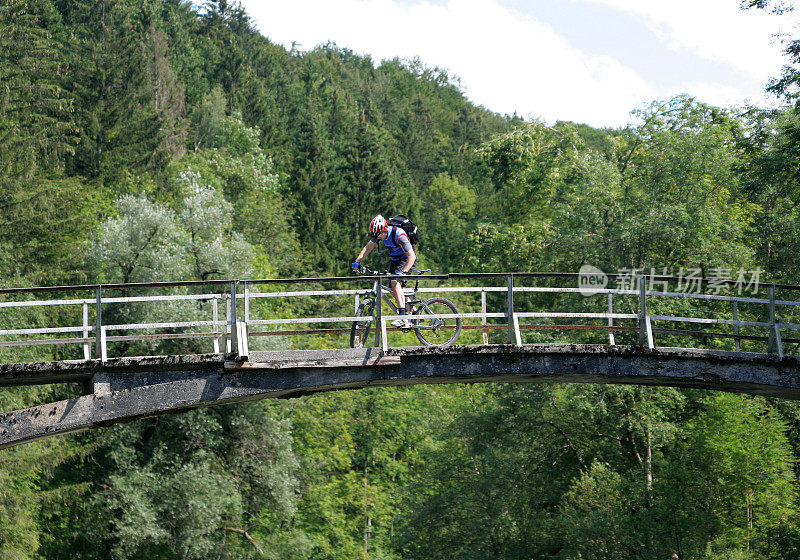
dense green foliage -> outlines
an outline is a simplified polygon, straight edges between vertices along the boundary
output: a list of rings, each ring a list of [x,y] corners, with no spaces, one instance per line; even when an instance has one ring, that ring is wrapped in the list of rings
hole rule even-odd
[[[364,230],[372,214],[402,212],[412,216],[424,232],[419,251],[426,265],[449,271],[551,270],[573,272],[585,262],[608,270],[697,268],[705,271],[762,267],[770,279],[797,284],[800,247],[800,114],[795,109],[734,111],[707,105],[687,96],[651,103],[626,129],[598,130],[564,121],[553,126],[495,114],[468,102],[451,76],[416,61],[375,61],[329,44],[305,53],[288,51],[258,34],[240,6],[219,0],[198,8],[183,0],[0,0],[0,249],[4,286],[82,282],[121,282],[342,274],[365,240]],[[0,452],[0,558],[7,559],[447,559],[794,559],[800,554],[800,408],[790,402],[695,391],[607,386],[494,385],[376,389],[213,408],[24,445]],[[76,395],[75,387],[0,390],[0,412]],[[55,349],[2,350],[3,361],[30,361],[64,357]],[[798,74],[790,67],[772,88],[794,100]],[[110,309],[111,320],[148,322],[150,310]],[[36,321],[40,312],[24,309],[6,319]],[[170,351],[169,343],[153,343],[143,351]],[[789,43],[789,55],[800,59],[799,43]]]

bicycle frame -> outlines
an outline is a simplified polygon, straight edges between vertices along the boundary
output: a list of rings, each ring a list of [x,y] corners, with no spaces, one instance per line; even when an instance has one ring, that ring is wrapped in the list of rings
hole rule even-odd
[[[406,304],[416,304],[421,302],[418,296],[419,279],[415,279],[414,289],[402,289],[406,299]],[[399,311],[399,307],[394,303],[390,287],[381,284],[381,294],[382,298],[389,306],[396,315]],[[372,289],[364,291],[364,299],[377,299],[377,287],[378,281]],[[363,271],[381,276],[385,274],[377,272],[362,265]],[[417,271],[415,275],[420,275],[430,271],[430,269],[422,269]],[[398,279],[390,274],[388,279],[393,280]]]
[[[389,307],[393,312],[393,314],[399,314],[399,307],[395,304],[392,292],[389,287],[381,285],[381,295],[382,299]],[[406,304],[417,304],[422,302],[418,296],[418,280],[414,288],[415,289],[404,290],[404,294],[406,298]],[[376,288],[374,288],[364,292],[363,301],[370,299],[375,300],[376,298]]]

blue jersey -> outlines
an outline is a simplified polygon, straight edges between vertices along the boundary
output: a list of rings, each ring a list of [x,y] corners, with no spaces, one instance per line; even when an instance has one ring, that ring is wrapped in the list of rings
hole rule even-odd
[[[407,234],[403,229],[397,226],[389,226],[387,238],[381,242],[388,248],[390,259],[394,261],[402,260],[407,257],[408,252],[411,248],[411,244]]]

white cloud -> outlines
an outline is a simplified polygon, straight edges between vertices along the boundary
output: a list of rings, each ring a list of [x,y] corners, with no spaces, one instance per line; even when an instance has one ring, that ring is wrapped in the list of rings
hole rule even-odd
[[[696,95],[706,92],[714,96],[702,99],[715,104],[739,103],[744,96],[732,85],[687,83],[660,90],[618,59],[586,53],[576,48],[552,27],[502,5],[499,0],[450,0],[440,3],[387,0],[312,0],[274,1],[243,0],[243,4],[263,34],[287,47],[296,41],[302,51],[330,41],[361,54],[370,54],[376,63],[384,59],[419,57],[426,65],[441,67],[458,76],[469,100],[498,112],[542,118],[551,122],[559,119],[583,122],[597,126],[622,126],[631,120],[628,112],[650,100],[684,92]],[[762,42],[753,47],[745,40],[736,41],[736,34],[745,33],[747,25],[755,26],[769,38],[763,14],[751,13],[740,19],[738,12],[722,8],[722,4],[737,5],[735,0],[673,0],[664,3],[645,0],[578,0],[598,3],[635,15],[674,49],[688,49],[711,60],[732,64],[746,72],[763,78],[765,61],[768,57],[772,76],[778,72],[771,67],[779,63],[778,48]]]
[[[671,0],[667,2],[644,0],[587,0],[591,2],[631,14],[638,18],[672,50],[688,52],[710,61],[729,65],[762,83],[769,77],[777,75],[782,65],[781,45],[774,35],[780,32],[789,32],[797,23],[797,14],[791,12],[781,17],[761,10],[741,10],[737,0]]]
[[[551,121],[559,119],[580,121],[598,125],[627,123],[630,109],[657,93],[631,69],[608,57],[588,55],[576,49],[551,28],[527,16],[507,9],[494,0],[451,0],[444,5],[425,2],[401,5],[391,0],[299,0],[275,3],[246,0],[244,4],[262,32],[274,41],[288,46],[295,40],[305,50],[329,40],[362,54],[371,54],[375,60],[420,57],[426,65],[443,67],[459,77],[470,100],[498,112],[528,115]]]

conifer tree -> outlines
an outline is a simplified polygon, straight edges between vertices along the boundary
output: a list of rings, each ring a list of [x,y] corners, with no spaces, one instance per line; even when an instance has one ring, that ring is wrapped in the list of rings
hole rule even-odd
[[[85,216],[81,212],[88,201],[79,181],[63,179],[61,160],[75,150],[75,130],[67,120],[74,102],[59,84],[68,71],[68,65],[54,37],[60,31],[58,17],[49,2],[32,2],[24,0],[11,0],[0,6],[0,256],[6,278],[18,274],[32,273],[45,263],[52,268],[49,274],[58,275],[58,269],[75,271],[73,243],[79,242]]]
[[[336,159],[329,142],[323,120],[310,101],[301,126],[301,135],[298,139],[296,154],[296,172],[290,179],[289,185],[297,204],[297,229],[301,242],[313,252],[312,266],[317,269],[329,269],[333,264],[330,243],[321,241],[333,239],[340,233],[334,223],[338,204],[337,193],[340,179],[335,172]]]
[[[131,4],[122,0],[103,0],[99,2],[80,1],[69,7],[68,16],[73,23],[74,32],[70,46],[74,57],[74,94],[81,109],[77,121],[81,129],[80,149],[73,162],[71,172],[95,179],[107,185],[119,178],[122,169],[128,169],[138,173],[146,171],[160,172],[171,158],[180,156],[184,148],[183,93],[168,63],[167,45],[163,33],[148,22],[151,2]]]

